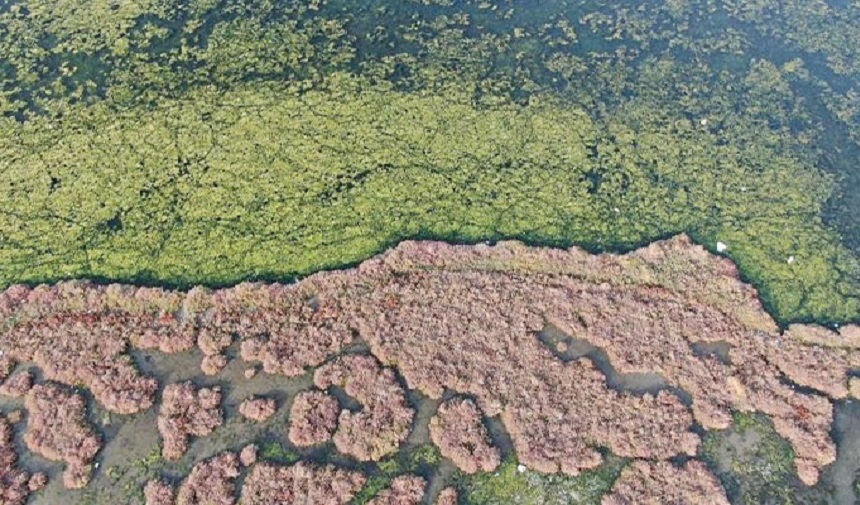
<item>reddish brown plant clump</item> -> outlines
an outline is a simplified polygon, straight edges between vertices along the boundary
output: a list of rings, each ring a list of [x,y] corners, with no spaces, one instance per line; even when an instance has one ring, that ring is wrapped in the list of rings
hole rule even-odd
[[[176,500],[176,505],[232,505],[236,500],[234,494],[236,478],[240,475],[239,459],[235,453],[225,452],[196,464],[180,485],[177,493]]]
[[[242,449],[239,456],[240,462],[243,467],[248,467],[252,465],[257,462],[258,456],[258,446],[254,444],[249,444]]]
[[[13,428],[2,414],[0,414],[0,504],[7,505],[22,505],[26,502],[30,492],[35,490],[29,488],[29,483],[32,479],[27,472],[17,467],[17,455],[13,438]]]
[[[494,470],[500,465],[500,451],[492,445],[486,428],[483,424],[480,410],[471,399],[456,398],[447,401],[440,405],[437,415],[430,422],[430,434],[433,441],[440,449],[443,456],[451,460],[459,468],[467,474],[473,474],[479,471],[489,472]]]
[[[86,486],[90,479],[92,468],[91,463],[101,447],[101,442],[87,421],[85,400],[82,396],[56,384],[38,384],[31,389],[27,395],[25,405],[29,415],[24,441],[30,450],[52,461],[62,461],[67,464],[63,477],[66,488],[77,489]]]
[[[426,481],[421,477],[409,475],[397,476],[388,488],[382,491],[367,504],[370,505],[419,505],[423,497],[426,485]]]
[[[396,451],[399,445],[408,435],[415,411],[407,405],[404,389],[397,383],[393,370],[381,367],[373,357],[356,355],[343,356],[317,369],[314,378],[315,385],[321,389],[336,386],[344,388],[346,393],[361,403],[363,407],[358,413],[344,410],[340,413],[337,429],[333,438],[336,446],[342,453],[350,455],[361,461],[377,461],[386,455]]]
[[[319,391],[303,391],[297,395],[291,408],[289,419],[290,419],[289,440],[298,447],[305,447],[326,442],[330,440],[337,426],[339,407],[337,400],[330,395]]]
[[[602,505],[661,505],[665,504],[688,505],[730,505],[719,482],[708,470],[704,464],[698,461],[690,460],[681,469],[668,462],[656,462],[636,461],[624,469],[612,489],[611,493],[603,498]]]
[[[160,479],[152,479],[147,482],[144,488],[145,505],[173,505],[175,492],[173,486]]]
[[[261,397],[245,399],[239,406],[239,413],[245,418],[255,422],[264,422],[271,418],[277,411],[277,404],[274,399]]]
[[[282,467],[265,463],[257,464],[245,480],[241,494],[240,505],[278,504],[314,504],[339,505],[348,503],[362,487],[365,481],[364,475],[360,473],[336,468],[332,466],[317,467],[302,462],[288,467]]]
[[[0,395],[16,398],[24,397],[33,385],[33,374],[29,371],[22,371],[8,378],[0,387]]]
[[[170,460],[178,459],[186,452],[190,436],[201,437],[209,435],[223,423],[223,416],[220,408],[221,396],[220,388],[216,387],[197,389],[191,381],[186,381],[181,383],[171,384],[165,387],[158,419],[158,429],[163,439],[163,446],[162,453],[164,458]]]
[[[458,505],[458,495],[457,491],[453,488],[449,487],[444,489],[440,494],[436,500],[435,505]]]

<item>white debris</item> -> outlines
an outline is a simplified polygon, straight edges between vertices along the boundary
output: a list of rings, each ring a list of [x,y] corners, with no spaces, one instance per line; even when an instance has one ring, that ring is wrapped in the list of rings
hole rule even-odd
[[[796,260],[794,256],[790,256],[787,260],[788,265],[789,264],[793,264]]]
[[[521,473],[525,472],[527,468],[526,467],[525,465],[520,464],[517,466],[517,470],[520,474]]]
[[[707,126],[708,122],[708,120],[707,118],[703,118],[702,120],[701,118],[700,124],[703,126]]]
[[[716,245],[716,248],[718,252],[725,252],[728,248],[727,244],[718,241]]]
[[[613,210],[616,213],[620,213],[620,209],[616,207],[614,207]]]

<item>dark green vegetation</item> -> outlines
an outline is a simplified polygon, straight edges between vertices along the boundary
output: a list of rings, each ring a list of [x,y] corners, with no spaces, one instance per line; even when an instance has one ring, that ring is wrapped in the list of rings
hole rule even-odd
[[[497,471],[467,479],[461,485],[466,503],[493,505],[498,504],[545,505],[564,505],[569,504],[598,505],[619,475],[626,461],[610,455],[606,462],[595,470],[584,472],[575,478],[561,475],[548,475],[522,468],[522,472],[513,458],[505,460]]]
[[[860,233],[856,159],[858,135],[858,3],[793,2],[789,4],[673,1],[597,6],[591,2],[365,1],[174,0],[126,2],[102,0],[0,1],[0,285],[81,277],[186,286],[195,283],[222,285],[245,279],[286,279],[357,262],[405,237],[433,237],[459,241],[511,238],[552,245],[582,244],[593,250],[622,250],[683,230],[713,249],[720,240],[779,320],[845,321],[860,318]]]
[[[714,471],[721,481],[731,502],[744,505],[770,504],[775,505],[789,505],[830,503],[826,484],[809,489],[797,480],[793,461],[794,455],[789,444],[775,432],[772,425],[766,418],[747,414],[736,414],[733,426],[726,430],[710,432],[704,437],[701,457]]]

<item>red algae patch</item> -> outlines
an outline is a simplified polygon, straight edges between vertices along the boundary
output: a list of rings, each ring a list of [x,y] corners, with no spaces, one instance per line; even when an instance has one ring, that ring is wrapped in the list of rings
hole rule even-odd
[[[168,460],[174,460],[180,458],[187,450],[189,436],[202,437],[210,434],[223,423],[223,415],[220,407],[221,399],[220,387],[197,389],[191,381],[186,381],[181,383],[171,384],[165,387],[158,418],[158,429],[163,441],[162,456]]]
[[[239,413],[247,419],[256,422],[264,422],[271,418],[277,412],[277,404],[274,399],[262,397],[255,397],[244,400],[239,407]]]
[[[225,452],[200,462],[193,467],[190,473],[179,486],[176,496],[176,505],[232,505],[236,500],[234,495],[236,478],[240,475],[240,465],[238,456],[231,452]]]
[[[365,476],[358,472],[341,469],[329,465],[320,467],[301,462],[288,467],[283,467],[265,463],[256,464],[245,479],[241,494],[240,505],[280,504],[297,503],[340,505],[349,503],[365,483]]]
[[[439,495],[434,505],[458,505],[458,494],[456,489],[450,487],[444,489]]]
[[[0,347],[7,349],[17,361],[35,363],[42,371],[45,378],[71,386],[84,385],[89,388],[96,399],[110,411],[122,414],[132,414],[148,408],[153,404],[157,384],[154,379],[140,376],[128,356],[123,354],[127,345],[127,340],[121,336],[123,331],[136,325],[130,318],[112,315],[99,316],[86,314],[58,314],[15,326],[0,336]]]
[[[0,504],[7,505],[24,505],[31,491],[29,484],[32,478],[27,472],[17,467],[17,461],[18,457],[13,439],[13,430],[11,425],[4,416],[0,413]]]
[[[25,398],[25,406],[29,413],[24,442],[31,451],[53,461],[61,461],[67,463],[62,479],[66,488],[77,489],[87,486],[93,469],[91,463],[101,447],[101,442],[87,421],[85,400],[82,396],[56,384],[38,384],[31,389]]]
[[[143,491],[144,493],[145,505],[173,505],[175,491],[172,485],[160,479],[154,479],[147,482]]]
[[[426,488],[426,480],[418,476],[408,475],[403,475],[395,478],[389,487],[380,492],[378,495],[368,502],[368,505],[420,505]]]
[[[330,440],[336,428],[340,408],[336,399],[330,395],[319,391],[303,391],[296,395],[290,413],[290,426],[287,438],[298,447],[306,447],[326,442]]]
[[[700,442],[693,423],[710,430],[728,427],[734,412],[762,412],[793,448],[798,476],[808,485],[817,482],[821,469],[835,460],[836,450],[831,434],[835,401],[860,396],[860,327],[849,325],[835,331],[813,325],[794,325],[782,332],[761,306],[754,289],[740,280],[735,265],[680,236],[625,254],[591,254],[581,249],[531,248],[516,242],[470,246],[408,241],[354,269],[319,273],[292,285],[248,283],[221,290],[193,289],[187,293],[74,281],[38,287],[11,286],[0,297],[0,380],[5,380],[17,363],[37,365],[46,379],[90,389],[95,399],[113,413],[131,414],[150,408],[155,399],[157,381],[138,372],[127,351],[137,347],[171,354],[197,346],[205,356],[203,367],[216,374],[226,361],[225,349],[238,340],[241,359],[270,373],[296,378],[319,366],[313,379],[318,388],[340,387],[361,404],[359,411],[340,410],[332,396],[298,396],[291,411],[289,440],[302,447],[333,440],[339,451],[363,461],[377,460],[397,450],[410,431],[413,415],[395,370],[410,388],[435,400],[447,394],[467,395],[487,417],[499,417],[510,435],[518,460],[536,471],[574,475],[601,464],[601,449],[656,465],[678,456],[696,456]],[[195,392],[166,388],[158,426],[165,440],[165,457],[176,458],[185,451],[188,437],[208,434],[223,421],[217,403],[205,409]],[[590,359],[563,360],[536,335],[548,325],[603,352],[616,373],[657,375],[692,399],[689,407],[667,390],[641,395],[613,386]],[[371,356],[341,355],[356,342],[369,346]],[[728,351],[718,356],[696,351],[716,344]],[[663,483],[661,471],[640,473]],[[207,390],[208,404],[216,394]]]
[[[664,504],[687,505],[698,505],[706,503],[710,505],[730,505],[718,480],[711,474],[703,463],[696,461],[689,461],[684,466],[679,468],[668,462],[657,462],[635,461],[623,470],[613,487],[611,493],[603,498],[602,505],[660,505]]]
[[[495,470],[499,466],[501,458],[500,450],[492,446],[486,427],[482,423],[481,412],[471,399],[455,398],[441,403],[436,416],[431,421],[429,427],[431,438],[444,456],[452,461],[459,469],[468,474],[473,474],[479,471],[489,472]]]
[[[322,366],[315,371],[314,384],[322,390],[335,385],[344,388],[347,394],[362,404],[362,409],[357,412],[346,410],[341,411],[333,440],[339,451],[352,456],[361,461],[377,461],[383,457],[396,451],[400,444],[408,435],[415,411],[407,404],[404,390],[397,382],[392,368],[382,368],[372,356],[348,355]]]
[[[0,387],[0,395],[16,398],[24,397],[33,385],[33,374],[29,371],[22,371],[8,378]]]

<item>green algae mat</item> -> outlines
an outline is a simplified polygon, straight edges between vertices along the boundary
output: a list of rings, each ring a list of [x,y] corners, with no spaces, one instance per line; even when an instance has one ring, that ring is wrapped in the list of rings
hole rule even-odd
[[[857,165],[860,115],[857,2],[792,2],[790,6],[677,1],[596,5],[587,1],[378,1],[154,0],[135,2],[99,0],[4,1],[0,8],[0,286],[80,278],[185,287],[195,284],[227,285],[246,280],[288,280],[357,263],[408,237],[467,242],[513,238],[544,245],[582,245],[594,251],[625,251],[681,231],[733,259],[779,321],[845,322],[860,319],[860,196]]]

